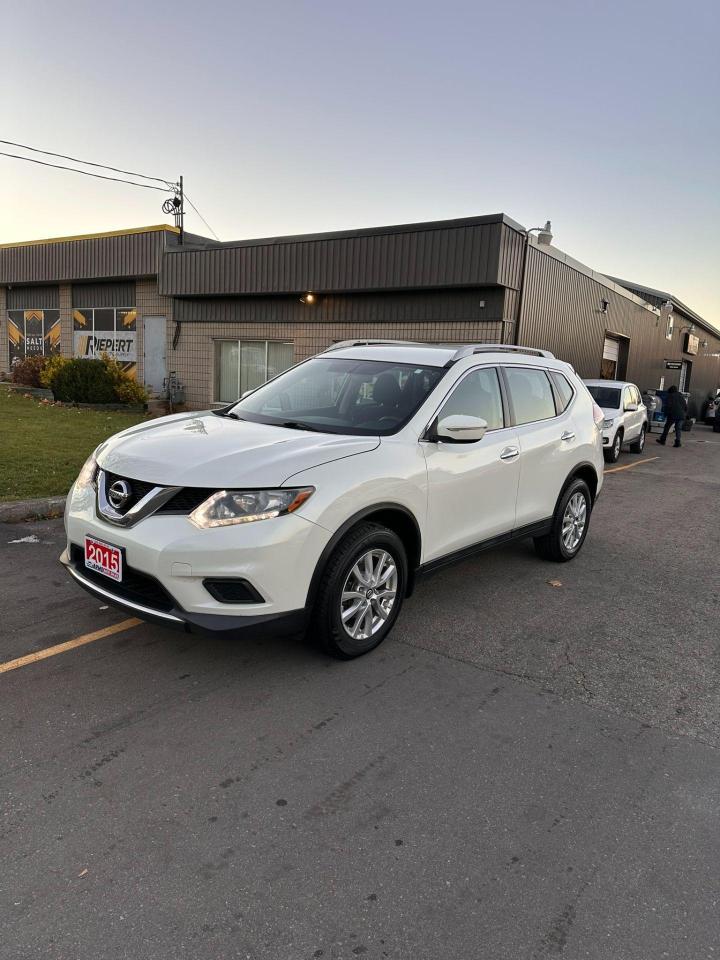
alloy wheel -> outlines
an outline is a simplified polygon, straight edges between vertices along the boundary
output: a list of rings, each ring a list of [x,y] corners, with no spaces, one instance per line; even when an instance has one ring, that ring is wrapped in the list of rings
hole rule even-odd
[[[341,621],[346,632],[351,638],[357,640],[370,638],[382,628],[388,619],[395,604],[398,584],[398,572],[396,562],[390,553],[383,549],[371,549],[360,556],[351,569],[345,581],[341,595],[340,604]]]
[[[566,550],[571,553],[577,549],[582,540],[587,522],[587,502],[582,493],[578,492],[571,497],[566,506],[562,523],[562,541]]]

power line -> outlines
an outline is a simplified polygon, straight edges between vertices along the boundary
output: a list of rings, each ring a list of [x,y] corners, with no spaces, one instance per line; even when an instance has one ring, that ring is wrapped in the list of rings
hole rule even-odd
[[[158,187],[78,169],[64,165],[56,164],[3,151],[0,151],[0,155],[92,177],[165,192],[177,191],[177,184],[162,178],[153,177],[113,166],[86,161],[67,155],[45,150],[14,142],[0,139],[0,144],[12,146],[47,156],[68,160],[75,163],[107,170],[164,184],[164,187]],[[218,235],[203,216],[186,193],[184,197],[200,219],[218,242],[220,242]]]
[[[220,239],[208,222],[205,219],[194,204],[187,194],[188,193],[184,193],[184,199],[189,203],[192,208],[208,229],[213,235],[218,242],[220,242]]]
[[[78,159],[70,156],[48,151],[22,144],[4,140],[0,140],[0,144],[8,145],[41,154],[67,160],[87,166],[109,170],[131,176],[163,183],[170,188],[174,188],[175,184],[163,178],[153,177],[111,166]]]
[[[0,155],[22,160],[45,166],[68,171],[87,176],[100,179],[123,183],[134,186],[159,191],[165,193],[170,192],[175,188],[165,181],[160,181],[167,184],[165,187],[155,186],[151,184],[145,184],[110,176],[94,173],[63,165],[55,164],[48,162],[3,151],[0,151]]]

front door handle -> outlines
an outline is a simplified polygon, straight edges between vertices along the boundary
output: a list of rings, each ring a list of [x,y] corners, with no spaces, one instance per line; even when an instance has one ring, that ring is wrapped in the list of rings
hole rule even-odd
[[[570,431],[565,431],[561,436],[561,441],[570,441],[575,439],[575,433]]]
[[[500,453],[500,459],[506,461],[515,460],[519,455],[519,449],[516,447],[507,447]]]

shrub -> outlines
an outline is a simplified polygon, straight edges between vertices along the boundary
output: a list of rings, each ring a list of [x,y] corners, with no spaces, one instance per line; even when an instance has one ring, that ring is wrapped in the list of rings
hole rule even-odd
[[[47,359],[43,356],[30,356],[13,364],[12,371],[12,382],[33,387],[42,387],[41,375]]]
[[[62,366],[54,377],[52,389],[56,399],[65,402],[92,403],[111,403],[116,402],[115,388],[111,374],[102,360],[72,359]]]
[[[53,357],[44,374],[44,380],[53,391],[56,399],[65,402],[88,403],[122,403],[140,405],[147,401],[147,392],[137,380],[124,370],[118,362],[104,354],[100,360],[73,359]]]
[[[113,382],[117,401],[122,403],[133,404],[144,404],[148,398],[147,391],[135,378],[123,369],[117,360],[111,358],[106,354],[102,354],[102,360]]]
[[[40,373],[40,381],[44,387],[48,388],[54,391],[54,383],[56,378],[60,372],[66,365],[72,361],[65,357],[56,354],[45,358],[45,363]]]

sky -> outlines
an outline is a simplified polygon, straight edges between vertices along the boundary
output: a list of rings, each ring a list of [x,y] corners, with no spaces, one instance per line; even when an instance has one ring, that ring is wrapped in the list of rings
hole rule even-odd
[[[720,325],[720,10],[717,0],[604,0],[473,0],[362,0],[283,0],[125,1],[121,3],[28,0],[4,6],[0,50],[0,128],[4,139],[172,180],[183,174],[187,193],[222,241],[505,212],[528,228],[552,220],[556,246],[598,271],[669,291],[712,323]],[[103,231],[164,222],[161,193],[92,179],[0,156],[0,243]],[[205,225],[190,211],[186,229],[208,235]]]

